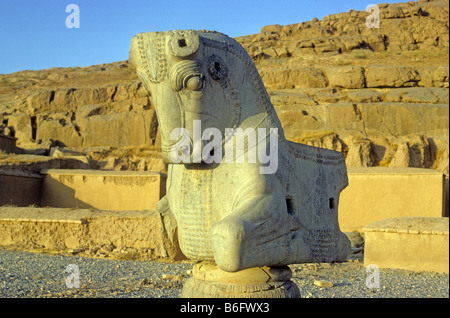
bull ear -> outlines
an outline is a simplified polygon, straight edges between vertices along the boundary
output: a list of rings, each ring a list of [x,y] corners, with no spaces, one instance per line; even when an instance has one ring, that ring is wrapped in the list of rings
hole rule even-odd
[[[147,33],[142,33],[138,34],[132,38],[129,54],[129,63],[144,75],[150,83],[158,83],[164,80],[167,73],[167,65],[165,53],[163,49],[165,44],[164,42],[165,36],[159,32],[151,32]]]
[[[168,38],[168,46],[172,55],[177,57],[184,58],[194,54],[198,51],[200,41],[199,38],[198,33],[192,30],[177,30],[175,31],[170,31]]]
[[[139,59],[139,51],[138,49],[139,35],[137,35],[132,38],[129,53],[129,62],[131,65],[133,67],[137,69],[138,69]]]
[[[139,50],[140,42],[142,38],[141,34],[140,34],[133,37],[131,41],[130,49],[129,54],[129,61],[130,65],[136,69],[136,72],[146,91],[148,95],[151,95],[149,90],[150,84],[149,77],[142,63],[142,58]]]

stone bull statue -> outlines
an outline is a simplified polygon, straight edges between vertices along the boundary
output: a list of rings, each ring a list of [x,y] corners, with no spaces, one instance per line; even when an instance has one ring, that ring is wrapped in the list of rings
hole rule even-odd
[[[345,161],[341,153],[291,142],[285,139],[282,127],[256,68],[245,50],[233,39],[223,34],[210,31],[177,30],[176,31],[141,33],[132,38],[129,62],[134,66],[155,107],[160,128],[163,160],[168,164],[167,195],[157,204],[159,210],[174,217],[177,223],[180,248],[187,258],[213,262],[223,271],[234,272],[261,266],[278,266],[308,262],[329,262],[346,260],[350,245],[349,240],[340,230],[338,222],[339,194],[348,184]]]

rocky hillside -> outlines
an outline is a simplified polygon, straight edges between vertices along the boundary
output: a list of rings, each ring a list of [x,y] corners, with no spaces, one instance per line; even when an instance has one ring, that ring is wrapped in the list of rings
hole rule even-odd
[[[449,1],[437,0],[380,5],[380,28],[369,29],[366,25],[366,18],[370,13],[363,11],[352,11],[291,25],[273,25],[263,27],[260,33],[237,38],[253,59],[261,75],[287,135],[290,140],[344,152],[348,166],[402,166],[432,168],[448,174],[449,144]],[[0,76],[0,122],[3,133],[17,137],[18,145],[24,153],[57,156],[83,156],[90,167],[100,169],[164,170],[159,150],[158,124],[153,107],[133,69],[125,61],[82,68],[57,68],[38,71],[23,71]],[[23,157],[0,154],[0,161],[10,164],[20,162]]]

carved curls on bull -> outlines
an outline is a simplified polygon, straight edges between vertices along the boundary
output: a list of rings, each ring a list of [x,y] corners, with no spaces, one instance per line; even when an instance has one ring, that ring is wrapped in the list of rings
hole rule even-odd
[[[204,80],[204,76],[201,71],[201,62],[194,60],[186,60],[179,62],[173,66],[170,75],[170,81],[173,91],[178,92],[185,88],[186,88],[192,91],[200,91],[203,87]]]

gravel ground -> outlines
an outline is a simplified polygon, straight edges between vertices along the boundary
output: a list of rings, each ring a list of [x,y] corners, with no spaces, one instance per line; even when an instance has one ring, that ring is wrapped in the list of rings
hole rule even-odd
[[[0,297],[5,298],[169,298],[179,298],[184,281],[190,276],[193,262],[134,261],[45,254],[0,249]],[[293,281],[298,285],[303,298],[449,298],[449,275],[429,272],[415,272],[391,269],[379,269],[378,281],[376,277],[376,271],[367,272],[361,261],[356,259],[344,263],[291,265],[293,272]],[[76,280],[70,279],[76,275],[76,270],[79,270],[79,287]]]

